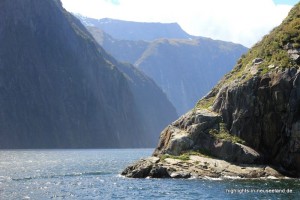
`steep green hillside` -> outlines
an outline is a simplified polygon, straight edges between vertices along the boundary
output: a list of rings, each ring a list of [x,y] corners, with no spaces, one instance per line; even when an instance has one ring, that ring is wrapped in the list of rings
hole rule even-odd
[[[215,98],[217,93],[221,86],[225,84],[229,84],[232,82],[237,82],[241,84],[254,76],[261,76],[265,74],[280,70],[293,67],[298,68],[300,63],[300,58],[299,54],[300,50],[300,38],[299,34],[300,26],[300,19],[299,2],[290,12],[286,19],[282,23],[281,25],[273,29],[268,35],[264,36],[262,40],[255,45],[244,55],[240,58],[233,70],[222,79],[219,83],[212,91],[209,95],[202,100],[198,102],[197,107],[207,108],[213,105],[214,98]]]

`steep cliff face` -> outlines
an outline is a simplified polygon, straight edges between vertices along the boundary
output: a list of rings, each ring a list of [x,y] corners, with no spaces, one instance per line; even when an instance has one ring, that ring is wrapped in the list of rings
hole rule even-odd
[[[299,71],[297,68],[283,69],[279,69],[265,75],[252,78],[241,85],[232,84],[224,87],[219,91],[218,96],[213,105],[213,110],[221,114],[231,133],[244,139],[248,144],[266,155],[266,161],[284,163],[289,166],[297,163],[300,155],[296,155],[299,150],[299,129],[298,125],[299,115],[299,76]],[[226,96],[223,100],[220,99]]]
[[[125,74],[127,80],[135,101],[138,113],[138,118],[142,122],[141,126],[143,135],[142,141],[147,143],[142,147],[155,147],[157,143],[157,139],[159,138],[159,134],[164,127],[172,121],[177,118],[176,110],[167,97],[163,92],[155,83],[155,82],[148,77],[132,65],[128,63],[116,63],[116,67]]]
[[[167,153],[177,155],[190,150],[196,150],[208,152],[219,158],[238,163],[261,163],[272,164],[287,175],[300,177],[300,117],[299,113],[300,103],[300,72],[299,68],[300,44],[299,32],[300,20],[300,5],[299,2],[290,12],[289,16],[283,22],[261,41],[254,46],[246,55],[241,58],[232,72],[228,74],[219,82],[207,96],[200,100],[194,109],[165,129],[162,133],[158,147],[153,155],[159,155]],[[248,157],[253,159],[242,160]],[[243,147],[239,143],[244,143]]]
[[[136,100],[127,77],[116,68],[117,62],[109,57],[106,53],[94,40],[79,21],[63,9],[60,1],[52,0],[5,0],[0,2],[0,94],[0,148],[76,148],[113,147],[140,147],[149,146],[144,129],[145,123],[141,118],[141,114],[137,105]]]

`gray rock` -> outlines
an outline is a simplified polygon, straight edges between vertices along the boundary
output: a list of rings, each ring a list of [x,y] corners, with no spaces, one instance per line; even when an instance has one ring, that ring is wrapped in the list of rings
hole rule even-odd
[[[218,98],[213,107],[214,111],[220,113],[224,121],[229,127],[231,134],[236,135],[244,139],[251,148],[258,152],[263,153],[263,161],[275,163],[283,166],[290,171],[297,174],[300,169],[299,154],[298,137],[290,137],[291,133],[297,133],[297,125],[295,125],[299,117],[297,113],[300,106],[299,85],[299,71],[293,68],[280,71],[274,71],[261,77],[253,78],[241,85],[231,85],[222,90],[219,90]]]
[[[162,136],[160,140],[159,147],[155,150],[154,155],[164,154],[179,155],[187,151],[201,151],[210,152],[210,155],[232,162],[245,163],[246,164],[258,163],[262,160],[260,154],[253,149],[244,145],[235,143],[231,141],[227,141],[214,138],[209,132],[214,129],[220,129],[219,124],[222,120],[221,116],[214,112],[207,110],[198,110],[194,111],[191,111],[183,116],[162,132]],[[158,148],[161,146],[163,148]]]
[[[142,160],[127,168],[121,174],[132,178],[142,178],[146,177],[155,178],[188,178],[192,177],[201,178],[205,178],[209,177],[216,178],[248,178],[252,179],[263,178],[286,178],[272,167],[265,165],[239,165],[230,163],[223,160],[202,157],[200,156],[190,156],[190,160],[186,161],[175,159],[169,159],[161,160],[157,163],[152,163],[147,159]]]
[[[174,172],[169,176],[172,178],[183,178],[184,179],[192,177],[190,176],[192,175],[188,172]]]
[[[300,64],[300,49],[293,48],[293,46],[289,46],[288,50],[287,48],[287,53],[288,53],[290,58],[294,60],[297,64]]]
[[[237,163],[250,164],[259,163],[262,159],[260,154],[253,149],[249,147],[242,144],[229,142],[230,141],[222,141],[220,140],[215,142],[214,147],[216,148],[212,148],[209,150],[213,153],[212,154],[219,158],[223,159],[227,161]]]
[[[284,44],[284,49],[287,50],[294,48],[293,47],[292,43],[289,42],[289,44],[288,42],[285,46]]]
[[[290,57],[298,63],[299,63],[300,59],[300,55],[298,54],[290,54]]]
[[[169,178],[171,177],[168,172],[166,168],[162,166],[154,166],[149,173],[149,176],[153,178]]]
[[[262,63],[263,61],[263,59],[261,58],[256,58],[252,61],[252,65],[258,65]]]
[[[149,176],[150,171],[151,171],[154,164],[153,161],[152,163],[150,159],[141,160],[127,167],[121,174],[127,177],[136,178],[147,178],[145,177]]]

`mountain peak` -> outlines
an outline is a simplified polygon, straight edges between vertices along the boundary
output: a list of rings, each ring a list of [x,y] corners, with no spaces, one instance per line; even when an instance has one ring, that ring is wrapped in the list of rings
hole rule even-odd
[[[144,24],[149,24],[147,25],[151,24],[156,25],[156,24],[171,25],[179,26],[179,24],[175,22],[168,23],[156,22],[140,22],[136,21],[124,20],[109,18],[101,18],[103,19],[99,19],[97,20],[101,23],[128,23]]]
[[[116,39],[129,40],[135,40],[135,41],[139,40],[152,41],[156,39],[163,38],[170,38],[187,39],[193,37],[187,33],[176,23],[170,23],[148,22],[134,22],[108,18],[99,19],[95,19],[79,16],[81,15],[76,15],[84,24],[90,26],[94,26],[104,31]]]

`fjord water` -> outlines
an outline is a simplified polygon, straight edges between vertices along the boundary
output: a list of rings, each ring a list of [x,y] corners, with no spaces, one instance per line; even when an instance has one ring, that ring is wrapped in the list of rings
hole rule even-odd
[[[190,179],[186,180],[182,179],[133,179],[125,178],[119,175],[122,170],[129,164],[143,157],[150,156],[154,149],[100,149],[98,150],[8,150],[0,151],[0,199],[284,199],[300,199],[300,181],[295,179],[285,180],[208,180]],[[272,189],[289,190],[290,193],[261,193]]]

